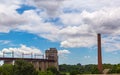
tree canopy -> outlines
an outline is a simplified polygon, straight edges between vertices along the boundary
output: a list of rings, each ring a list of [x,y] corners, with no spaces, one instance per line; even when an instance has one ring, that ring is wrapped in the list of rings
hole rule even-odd
[[[17,60],[14,65],[14,75],[35,75],[36,73],[36,71],[33,65],[30,63],[23,60]]]
[[[69,65],[65,64],[59,65],[59,71],[54,67],[50,67],[46,70],[48,71],[36,71],[36,70],[33,65],[33,64],[30,63],[26,61],[22,60],[17,60],[14,65],[6,64],[5,64],[1,66],[0,67],[0,75],[67,75],[67,73],[70,73],[70,75],[85,74],[99,74],[99,72],[97,68],[97,65],[96,64],[82,65],[80,63],[75,65]],[[107,73],[112,74],[120,74],[120,64],[103,64],[103,70],[105,69],[109,69],[109,72]]]

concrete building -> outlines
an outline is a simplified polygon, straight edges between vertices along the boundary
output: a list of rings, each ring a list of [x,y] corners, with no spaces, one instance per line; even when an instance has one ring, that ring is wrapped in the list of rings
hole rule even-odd
[[[50,50],[46,50],[45,54],[46,52],[46,58],[49,60],[54,60],[54,62],[50,62],[48,63],[48,67],[51,66],[53,66],[57,68],[57,70],[59,70],[58,63],[58,53],[56,48],[50,48]]]

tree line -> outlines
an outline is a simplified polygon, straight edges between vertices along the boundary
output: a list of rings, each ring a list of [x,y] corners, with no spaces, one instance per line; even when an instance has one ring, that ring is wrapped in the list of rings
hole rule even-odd
[[[46,71],[42,72],[44,71],[38,71],[34,68],[33,64],[30,63],[26,61],[22,60],[17,60],[14,65],[6,64],[5,64],[1,66],[0,67],[0,75],[69,75],[67,74],[71,75],[84,74],[99,74],[99,72],[97,68],[97,65],[96,64],[82,65],[80,63],[75,65],[71,65],[63,64],[59,65],[59,71],[54,67],[49,67]],[[107,73],[112,74],[120,74],[120,64],[103,64],[103,69],[109,69],[109,72]]]
[[[100,74],[99,70],[98,69],[96,64],[82,65],[80,63],[75,65],[70,65],[64,64],[60,65],[59,68],[60,72],[66,73],[70,73],[70,75],[84,74]],[[103,71],[105,69],[109,69],[108,73],[111,74],[120,74],[120,64],[103,64]]]

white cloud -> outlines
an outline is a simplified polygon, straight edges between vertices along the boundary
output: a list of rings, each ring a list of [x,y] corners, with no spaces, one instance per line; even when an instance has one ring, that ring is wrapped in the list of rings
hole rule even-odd
[[[3,2],[0,2],[0,8],[1,10],[0,10],[0,17],[3,17],[0,19],[0,28],[1,28],[0,32],[9,32],[9,29],[12,29],[9,26],[7,26],[10,23],[11,24],[13,22],[13,20],[15,20],[14,18],[15,18],[15,16],[16,14],[15,14],[15,9],[17,6],[15,5],[8,4],[8,2],[4,2],[4,1]],[[13,25],[10,25],[12,27]],[[11,5],[10,7],[9,5]],[[8,12],[10,12],[8,13]],[[9,7],[8,6],[9,6]],[[14,15],[13,15],[14,14]],[[6,26],[5,25],[6,25]],[[15,26],[15,25],[14,25]]]
[[[119,47],[120,43],[119,41],[120,41],[119,35],[106,35],[108,36],[104,38],[103,36],[102,41],[103,39],[102,44],[102,45],[106,52],[113,52],[120,51],[120,45]]]
[[[61,47],[67,47],[65,48],[73,47],[71,48],[78,47],[91,47],[95,45],[96,45],[96,38],[92,37],[87,37],[89,38],[85,37],[80,37],[76,38],[73,39],[71,38],[72,39],[69,38],[68,40],[61,42]]]
[[[41,37],[43,37],[52,41],[58,41],[60,42],[62,47],[91,47],[95,45],[96,45],[96,35],[97,33],[112,34],[119,34],[120,32],[120,8],[120,1],[118,0],[111,1],[107,0],[98,1],[96,0],[71,0],[65,1],[51,0],[53,1],[45,0],[34,0],[34,2],[29,0],[26,0],[26,4],[33,5],[37,6],[37,9],[42,8],[46,10],[47,11],[42,12],[42,14],[38,14],[36,11],[38,10],[28,10],[26,11],[22,14],[21,15],[16,12],[16,9],[21,7],[19,5],[23,4],[22,0],[10,0],[12,1],[1,0],[0,5],[0,17],[2,17],[0,20],[0,32],[4,32],[8,33],[9,31],[14,30],[26,31],[26,32],[35,34]],[[49,15],[53,15],[55,14],[59,11],[66,10],[66,8],[68,8],[72,11],[76,10],[80,10],[77,12],[73,12],[65,13],[63,12],[59,13],[59,17],[58,15],[56,16],[60,18],[60,20],[63,24],[62,26],[58,25],[57,26],[50,22],[44,22],[45,19],[49,17],[45,14],[48,13]],[[108,41],[105,42],[105,49],[111,51],[109,50],[114,51],[112,48],[116,48],[114,49],[119,50],[119,44],[118,42],[113,44]],[[110,48],[106,45],[108,45],[111,47],[113,47],[109,49],[111,50],[107,49]],[[110,40],[109,38],[105,37],[105,39]],[[112,42],[116,41],[114,40],[112,40]],[[115,36],[118,38],[120,37]],[[45,16],[47,17],[42,17]],[[59,3],[60,1],[60,5]]]
[[[0,56],[3,56],[3,54],[0,50]]]
[[[120,8],[119,7],[117,8],[107,8],[101,9],[97,11],[92,12],[84,11],[83,12],[78,14],[79,13],[67,13],[60,16],[62,20],[65,25],[76,25],[80,26],[84,24],[89,25],[86,27],[89,27],[87,31],[91,30],[96,33],[112,33],[116,31],[117,33],[116,28],[118,31],[119,27],[119,21],[118,21],[120,18],[119,19],[120,14],[117,12],[120,12]],[[78,19],[77,20],[79,20],[80,21],[76,21],[76,20],[77,19],[73,19],[74,15],[77,17],[74,17]],[[65,16],[69,16],[69,18],[67,17]]]
[[[60,55],[65,54],[69,54],[72,53],[68,50],[59,50],[58,53]]]
[[[38,49],[34,47],[27,47],[26,45],[22,45],[18,48],[5,48],[0,51],[0,55],[3,55],[2,51],[3,52],[8,52],[6,53],[10,52],[14,52],[16,58],[17,57],[21,57],[22,55],[22,53],[27,54],[32,54],[30,53],[37,54],[42,54],[41,50]]]
[[[58,53],[59,57],[63,59],[64,57],[66,59],[68,54],[72,53],[68,50],[58,50]]]
[[[120,1],[118,0],[99,0],[101,1],[95,0],[68,0],[64,1],[64,2],[62,6],[63,10],[64,8],[68,8],[74,10],[80,10],[81,11],[86,10],[93,11],[98,10],[104,7],[119,7],[120,6],[119,2],[120,4]]]
[[[61,39],[62,40],[61,45],[61,47],[90,47],[96,44],[96,34],[92,33],[92,30],[90,31],[88,26],[86,25],[82,25],[80,26],[71,26],[64,28],[59,31],[59,33],[61,36],[60,40]]]
[[[46,34],[51,33],[55,33],[53,30],[57,31],[57,29],[58,31],[57,26],[53,25],[50,23],[44,23],[42,20],[41,16],[36,13],[35,11],[31,10],[29,11],[25,11],[23,15],[24,16],[26,16],[27,24],[26,26],[26,24],[20,25],[16,28],[19,30],[21,30],[26,31],[32,33],[33,33],[40,35],[38,34],[48,33]]]
[[[53,25],[50,23],[45,23],[43,17],[42,19],[43,14],[39,15],[40,14],[37,14],[36,10],[30,10],[26,11],[22,14],[17,13],[16,9],[19,8],[19,5],[14,5],[14,0],[13,3],[11,1],[10,5],[12,6],[8,6],[7,2],[4,2],[4,4],[0,3],[0,10],[1,8],[0,13],[0,17],[2,17],[0,20],[0,28],[1,28],[0,32],[4,32],[7,33],[12,30],[16,30],[16,31],[20,30],[21,31],[25,31],[31,33],[39,35],[37,36],[42,36],[44,37],[48,34],[56,34],[57,30],[58,32],[58,30],[57,26]],[[55,40],[52,38],[50,38],[50,40]],[[55,30],[56,32],[54,32]],[[51,35],[50,37],[52,37]]]
[[[89,59],[91,57],[89,56],[84,56],[85,59]]]
[[[10,44],[12,42],[9,40],[0,40],[0,44]]]
[[[62,4],[62,2],[65,0],[26,0],[26,4],[33,5],[40,9],[44,9],[48,15],[48,16],[52,17],[50,16],[56,16],[60,13],[59,9]]]
[[[109,34],[119,34],[120,25],[119,21],[120,17],[119,19],[120,14],[117,12],[120,12],[120,8],[119,7],[117,8],[107,8],[101,9],[97,11],[92,12],[84,11],[83,12],[78,14],[78,13],[67,13],[62,16],[61,19],[62,19],[64,24],[67,25],[71,25],[71,28],[68,29],[67,27],[66,31],[64,28],[64,35],[65,33],[64,39],[67,36],[66,40],[62,41],[61,44],[62,47],[82,47],[80,46],[86,47],[90,47],[95,45],[96,44],[95,40],[96,42],[96,36],[94,36],[98,34],[96,33]],[[77,18],[78,19],[80,20],[80,22],[78,21],[77,23],[76,18],[75,20],[74,22],[73,16],[74,18],[74,14],[75,14],[75,15]],[[90,34],[91,36],[91,32],[93,36],[92,37],[94,38],[90,38],[90,36],[83,36],[85,35],[89,35]],[[72,36],[69,34],[74,34],[74,36],[70,37]],[[65,15],[69,16],[69,17],[68,19]],[[75,29],[74,23],[75,22],[76,28]],[[112,46],[114,46],[113,43]],[[78,15],[77,17],[76,15]],[[81,34],[85,34],[83,35]],[[79,37],[79,41],[78,39]]]
[[[56,15],[61,14],[57,12],[61,12],[63,10],[69,8],[67,9],[74,10],[82,10],[80,11],[86,10],[90,10],[88,11],[92,10],[96,10],[100,9],[104,7],[116,7],[120,6],[119,4],[120,2],[119,0],[110,1],[108,0],[96,1],[98,0],[23,0],[24,2],[22,3],[29,5],[33,5],[41,9],[47,10],[46,11],[50,17],[51,16],[58,14]]]

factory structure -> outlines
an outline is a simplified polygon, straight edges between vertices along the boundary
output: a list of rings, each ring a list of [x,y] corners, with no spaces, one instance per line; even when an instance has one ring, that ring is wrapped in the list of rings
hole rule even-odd
[[[55,67],[58,71],[59,70],[58,63],[58,53],[56,48],[50,48],[50,49],[45,51],[45,58],[43,55],[43,58],[23,58],[24,56],[22,58],[18,58],[14,57],[14,53],[12,51],[11,55],[12,53],[12,57],[5,57],[4,54],[5,56],[5,52],[3,52],[3,56],[4,57],[0,57],[0,62],[1,60],[5,63],[3,64],[13,64],[14,66],[14,62],[17,60],[24,60],[28,62],[32,63],[35,69],[38,70],[44,71],[48,69],[47,68],[51,67]]]

